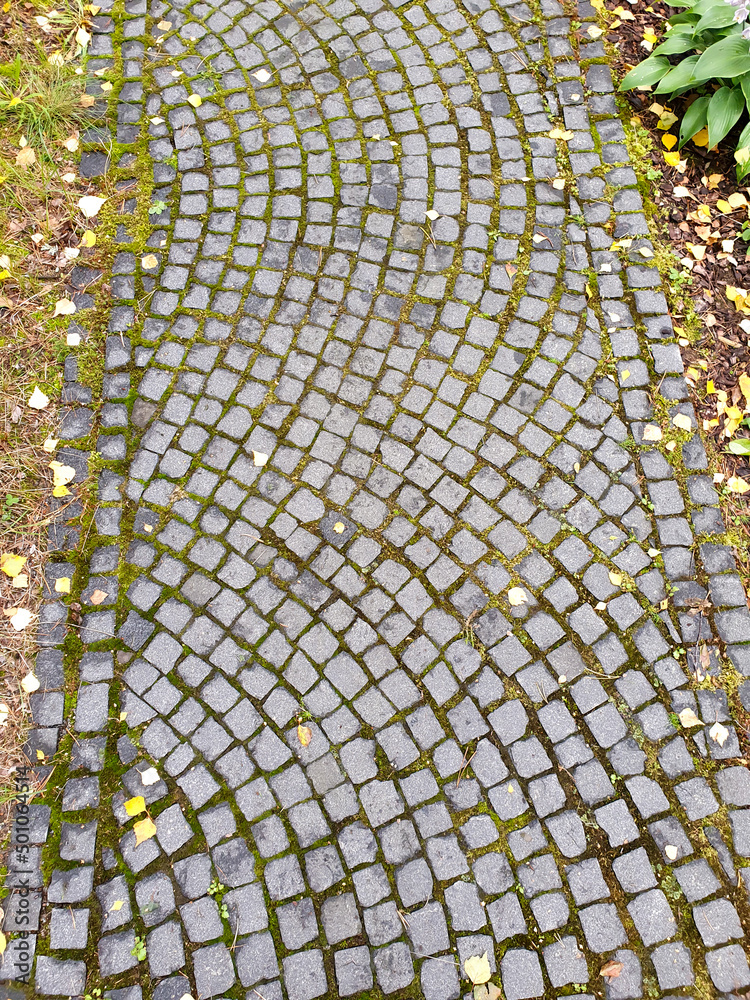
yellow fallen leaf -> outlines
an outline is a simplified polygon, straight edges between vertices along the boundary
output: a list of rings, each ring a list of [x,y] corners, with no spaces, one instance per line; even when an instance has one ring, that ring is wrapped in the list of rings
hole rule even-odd
[[[491,974],[491,969],[486,950],[482,956],[473,956],[464,960],[464,971],[468,979],[475,985],[480,985],[489,981]]]
[[[71,491],[65,486],[55,486],[52,491],[52,495],[56,498],[60,498],[71,495]]]
[[[124,803],[125,810],[128,816],[132,817],[138,815],[145,810],[145,800],[143,796],[135,796]]]
[[[690,197],[691,193],[688,188],[682,185],[679,185],[674,187],[672,192],[673,196],[679,198],[686,197]]]
[[[135,845],[136,847],[147,840],[152,838],[156,833],[156,827],[150,817],[148,817],[134,825],[133,829],[136,839]]]
[[[27,562],[27,558],[19,555],[9,554],[3,554],[0,558],[0,570],[11,578],[15,578],[20,574]]]
[[[554,139],[558,139],[566,142],[573,138],[574,134],[573,130],[566,130],[555,128],[548,133],[548,136]]]
[[[690,708],[686,706],[678,715],[681,723],[684,728],[689,728],[702,725],[701,720],[696,715],[694,711]]]
[[[679,851],[677,847],[673,845],[666,845],[664,850],[666,855],[669,860],[673,861],[678,857]]]
[[[691,431],[693,427],[691,418],[685,414],[677,413],[673,418],[673,425],[678,428],[687,432]]]
[[[68,172],[62,175],[62,179],[64,183],[71,184],[75,183],[77,179],[77,175],[73,172]],[[78,256],[78,250],[73,250],[74,256]]]
[[[127,716],[127,711],[123,711],[119,713],[119,720],[120,722],[124,722],[126,720]]]
[[[81,26],[76,31],[75,39],[77,44],[78,45],[83,48],[87,47],[92,37],[85,27]]]
[[[3,701],[0,705],[0,726],[7,724],[9,716],[10,710],[8,705]]]
[[[264,83],[271,79],[271,75],[266,69],[262,68],[251,75],[259,81],[259,82]]]
[[[702,147],[708,147],[708,131],[706,127],[700,130],[693,136],[691,141],[697,146]]]
[[[106,93],[113,89],[113,84],[109,81],[105,81],[100,84],[101,90]]]
[[[40,688],[40,682],[36,676],[31,672],[24,677],[20,683],[21,688],[25,693],[30,694],[36,691]]]
[[[5,934],[2,932],[0,932],[0,956],[5,952],[7,945],[7,940]]]
[[[727,200],[734,209],[747,206],[748,202],[745,196],[742,192],[734,192],[728,196]]]
[[[593,39],[597,39],[604,33],[603,29],[596,25],[591,25],[586,29],[586,33]]]
[[[256,451],[252,451],[253,462],[255,467],[262,467],[266,465],[268,460],[268,455]]]
[[[302,725],[303,724],[298,724],[297,729],[297,736],[299,741],[302,746],[306,746],[310,743],[312,736],[312,732],[310,728]]]
[[[425,217],[431,221],[436,221],[440,216],[438,212],[433,209],[431,209],[425,212]]]
[[[191,94],[187,99],[188,103],[195,108],[201,107],[202,102],[201,97],[197,94]]]
[[[680,152],[666,152],[664,155],[664,159],[668,166],[676,167],[680,161]]]
[[[82,236],[81,241],[81,246],[88,248],[93,247],[96,243],[97,236],[93,231],[89,230],[85,230]]]
[[[99,589],[95,589],[92,593],[89,598],[90,603],[96,605],[100,605],[104,601],[108,594]]]
[[[158,258],[153,254],[147,254],[141,258],[141,264],[144,269],[148,270],[156,268],[158,265]]]
[[[36,163],[36,155],[34,149],[29,146],[24,146],[16,155],[15,161],[17,166],[25,169]]]
[[[54,453],[56,449],[60,439],[55,439],[48,437],[44,442],[42,446],[43,450],[48,453]]]
[[[333,526],[333,531],[338,534],[344,533],[345,528],[345,524],[342,522],[336,522]]]
[[[750,406],[750,376],[743,372],[739,377],[738,382],[739,387],[745,399],[747,405]]]
[[[716,208],[724,214],[732,213],[733,209],[732,206],[728,201],[723,199],[719,199],[716,203]]]
[[[558,190],[564,190],[565,188],[566,182],[564,178],[555,178],[552,182],[553,189]]]
[[[110,909],[110,912],[119,912],[122,908],[124,904],[124,900],[116,900]]]
[[[49,463],[49,467],[53,472],[53,486],[64,486],[71,482],[75,477],[75,468],[67,466],[55,460]]]
[[[667,131],[678,119],[676,115],[669,111],[665,111],[661,115],[657,124],[657,128],[663,131]],[[672,137],[676,143],[676,137]]]
[[[12,587],[19,589],[25,589],[29,584],[29,579],[28,574],[22,573],[12,579]]]
[[[76,130],[66,139],[62,141],[62,145],[70,152],[76,152],[78,149],[80,144],[79,137],[79,132]]]
[[[96,216],[107,199],[91,195],[80,197],[77,204],[79,209],[86,219],[91,218]]]
[[[142,785],[149,786],[159,782],[160,778],[159,774],[155,767],[151,767],[140,773]]]
[[[516,607],[528,602],[528,598],[524,590],[520,587],[513,587],[508,592],[508,600],[511,606]]]
[[[621,381],[625,381],[629,378],[631,374],[629,370],[626,369],[621,372]]]
[[[67,577],[61,577],[56,579],[55,584],[55,592],[63,594],[69,594],[71,589],[71,580]]]
[[[654,548],[650,548],[646,551],[648,555],[653,558],[661,554],[661,550]]]
[[[65,298],[60,298],[55,304],[53,315],[53,317],[70,315],[76,312],[76,305],[72,300]]]
[[[157,28],[160,30],[165,31],[169,30],[172,26],[172,22],[167,20],[163,20],[157,23]]]
[[[662,136],[662,143],[667,150],[671,150],[677,143],[677,137],[670,133]],[[679,153],[678,155],[678,161],[679,159]]]
[[[750,489],[750,483],[738,476],[732,476],[727,479],[727,486],[731,493],[742,494],[747,493]]]
[[[623,579],[622,575],[613,571],[609,571],[609,578],[611,583],[615,586],[619,587],[621,584]]]
[[[27,628],[35,616],[26,608],[15,608],[4,609],[3,613],[8,617],[14,630],[19,632]]]

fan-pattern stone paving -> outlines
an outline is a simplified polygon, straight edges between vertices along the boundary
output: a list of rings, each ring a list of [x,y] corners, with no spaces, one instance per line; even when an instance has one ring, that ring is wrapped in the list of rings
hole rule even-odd
[[[269,1000],[395,995],[454,1000],[470,991],[462,962],[485,951],[506,1000],[584,993],[614,999],[741,992],[750,986],[744,943],[750,846],[750,782],[721,678],[750,673],[750,619],[699,438],[681,431],[674,453],[643,440],[644,424],[693,414],[658,273],[648,262],[649,234],[601,46],[575,29],[594,13],[586,4],[353,0],[313,3],[128,1],[98,15],[90,68],[121,72],[114,154],[124,180],[147,158],[153,174],[150,263],[133,250],[135,196],[123,205],[96,451],[102,456],[95,523],[83,540],[74,524],[56,528],[49,583],[76,570],[66,554],[81,540],[92,553],[81,583],[79,618],[54,599],[44,607],[30,755],[54,753],[62,727],[71,757],[48,804],[32,805],[9,878],[5,931],[31,902],[30,937],[11,937],[1,973],[21,979],[23,951],[37,960],[27,979],[39,995],[79,995],[100,987],[115,1000],[245,997]],[[93,411],[71,357],[66,364],[65,460],[85,473]],[[74,628],[84,654],[66,656],[78,693],[65,723],[62,640]],[[124,802],[142,794],[157,833],[139,845]],[[81,169],[99,174],[106,154],[88,151]],[[699,723],[683,730],[676,714],[688,707]],[[606,961],[622,963],[619,976],[599,977]]]

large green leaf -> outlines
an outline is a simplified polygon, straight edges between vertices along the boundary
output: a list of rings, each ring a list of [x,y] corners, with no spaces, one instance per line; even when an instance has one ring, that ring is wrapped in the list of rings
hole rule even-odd
[[[700,57],[694,69],[695,82],[704,82],[716,78],[730,78],[744,74],[750,70],[750,42],[742,38],[740,34],[731,34],[710,45]]]
[[[750,455],[750,438],[741,438],[729,442],[727,449],[730,453],[741,455]]]
[[[673,26],[688,25],[693,25],[697,24],[699,17],[690,11],[686,11],[686,12],[676,15],[669,19],[669,24]]]
[[[664,57],[649,56],[648,58],[629,71],[623,79],[619,89],[624,90],[634,89],[643,86],[650,86],[659,81],[672,68],[670,62]]]
[[[696,33],[702,32],[708,29],[714,29],[727,27],[735,23],[735,17],[736,9],[722,0],[719,4],[709,9],[706,13],[702,15],[696,27]]]
[[[691,13],[697,14],[702,17],[707,13],[723,6],[728,8],[728,4],[725,3],[725,0],[697,0],[697,2],[691,6]],[[731,8],[733,14],[735,8]]]
[[[678,148],[681,148],[694,135],[707,125],[707,111],[710,100],[709,96],[703,96],[695,100],[687,110],[680,124],[679,135],[679,144]]]
[[[702,55],[692,55],[687,57],[660,79],[658,86],[654,90],[654,94],[674,94],[680,91],[694,86],[696,82],[694,70]]]
[[[687,32],[679,32],[675,31],[670,33],[665,41],[657,46],[653,52],[653,56],[679,54],[696,48],[697,46],[691,31]]]
[[[714,93],[709,102],[707,114],[708,136],[708,147],[713,148],[724,138],[739,119],[745,107],[745,98],[740,86],[734,87],[723,87]]]
[[[738,181],[743,179],[750,171],[750,122],[743,130],[737,143],[735,154],[735,158],[737,162],[736,173]]]
[[[740,86],[746,101],[748,109],[750,110],[750,73],[739,78],[738,82]]]

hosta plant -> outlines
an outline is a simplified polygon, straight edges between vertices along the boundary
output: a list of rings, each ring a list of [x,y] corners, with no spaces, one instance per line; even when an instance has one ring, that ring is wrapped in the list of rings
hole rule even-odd
[[[698,95],[685,112],[679,128],[679,147],[706,128],[709,149],[718,144],[750,109],[750,22],[750,0],[669,0],[671,6],[686,8],[669,19],[666,38],[649,57],[629,71],[620,85],[622,90],[651,87],[654,94],[672,98],[696,90]],[[746,124],[740,136],[734,153],[739,180],[750,172],[750,124]]]

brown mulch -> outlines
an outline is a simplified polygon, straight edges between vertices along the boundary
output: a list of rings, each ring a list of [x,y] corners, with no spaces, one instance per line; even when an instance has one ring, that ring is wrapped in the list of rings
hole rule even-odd
[[[679,153],[683,164],[676,168],[665,163],[664,131],[657,128],[658,116],[648,110],[656,102],[678,116],[668,133],[678,137],[679,121],[695,95],[685,95],[673,101],[647,92],[630,91],[623,94],[632,109],[632,115],[651,136],[651,197],[662,213],[655,222],[678,259],[668,281],[672,286],[672,317],[678,332],[685,318],[681,311],[687,297],[701,324],[696,338],[690,330],[680,343],[689,381],[693,387],[693,400],[706,437],[712,439],[727,477],[735,475],[750,480],[750,458],[727,453],[722,418],[715,427],[717,395],[706,391],[707,385],[727,392],[729,404],[746,405],[737,381],[744,372],[750,373],[750,322],[744,331],[739,324],[750,317],[741,312],[726,298],[727,285],[750,290],[750,244],[739,238],[743,225],[750,217],[748,205],[724,212],[716,204],[739,192],[750,202],[750,175],[737,183],[733,153],[736,140],[747,121],[744,115],[736,129],[712,152],[689,141]],[[662,41],[665,20],[680,11],[665,4],[608,0],[606,18],[612,25],[603,36],[610,45],[613,74],[617,81],[649,54],[642,44],[649,29]],[[731,496],[732,506],[746,515],[748,506],[744,497]],[[614,8],[634,14],[634,20],[620,18]],[[742,426],[733,437],[749,436],[750,430]]]

